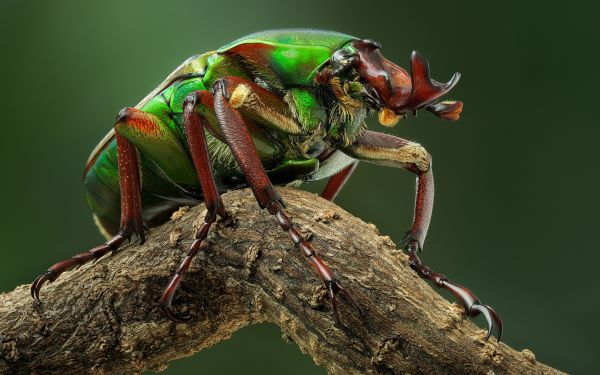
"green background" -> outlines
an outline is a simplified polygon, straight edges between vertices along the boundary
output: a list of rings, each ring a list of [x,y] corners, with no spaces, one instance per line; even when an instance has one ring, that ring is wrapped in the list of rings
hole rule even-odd
[[[82,197],[81,171],[89,152],[110,127],[119,109],[135,104],[187,56],[215,48],[242,35],[259,30],[284,27],[310,27],[331,29],[382,42],[384,56],[407,68],[411,49],[418,49],[431,63],[433,77],[444,82],[457,70],[464,76],[450,96],[465,101],[464,115],[458,123],[446,123],[427,113],[402,122],[391,132],[424,144],[433,156],[436,176],[436,206],[423,258],[427,264],[466,285],[500,312],[506,324],[505,341],[516,349],[530,348],[542,362],[579,374],[600,372],[597,318],[599,308],[596,271],[600,257],[598,242],[599,183],[597,144],[600,134],[598,127],[598,5],[572,1],[559,5],[552,2],[438,2],[278,1],[250,3],[246,1],[0,1],[0,132],[1,202],[0,291],[11,291],[15,285],[28,282],[52,263],[97,244],[101,240]],[[285,344],[277,327],[262,325],[241,330],[232,339],[192,357],[172,363],[167,374],[324,373],[293,345]],[[337,203],[398,241],[411,222],[415,178],[404,171],[362,164]],[[372,120],[372,129],[384,130]]]

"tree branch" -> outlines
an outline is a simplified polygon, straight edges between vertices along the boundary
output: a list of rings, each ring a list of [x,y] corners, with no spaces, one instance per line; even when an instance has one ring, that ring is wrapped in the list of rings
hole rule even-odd
[[[225,193],[223,200],[232,218],[215,225],[177,295],[175,304],[195,316],[190,324],[175,324],[166,319],[156,303],[191,239],[193,223],[203,217],[201,205],[151,231],[145,244],[128,246],[114,256],[66,274],[42,290],[43,304],[31,300],[28,286],[17,287],[13,292],[0,295],[0,373],[125,374],[165,368],[170,360],[187,356],[228,338],[237,330],[247,325],[265,321],[277,324],[287,336],[331,374],[371,373],[556,374],[560,372],[537,362],[530,351],[517,352],[506,345],[483,341],[484,331],[465,318],[460,307],[445,300],[411,270],[404,255],[387,236],[381,236],[373,225],[367,224],[332,204],[309,193],[290,189],[279,189],[295,222],[354,296],[367,315],[362,317],[341,299],[342,318],[349,327],[345,333],[334,324],[325,289],[302,255],[296,250],[287,235],[266,212],[259,209],[248,189]]]

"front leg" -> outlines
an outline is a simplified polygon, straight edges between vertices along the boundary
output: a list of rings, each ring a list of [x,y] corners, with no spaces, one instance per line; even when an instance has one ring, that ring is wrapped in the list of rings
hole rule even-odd
[[[433,207],[434,191],[434,182],[431,164],[431,157],[421,145],[391,135],[369,131],[366,131],[363,136],[353,144],[342,150],[349,156],[382,165],[404,168],[416,174],[417,180],[415,208],[412,226],[401,242],[408,252],[410,265],[422,278],[432,281],[435,285],[451,292],[461,303],[465,309],[468,316],[474,317],[482,313],[488,324],[488,338],[490,337],[493,327],[497,324],[498,341],[502,334],[502,320],[492,308],[486,305],[482,305],[476,296],[468,289],[451,281],[445,276],[435,272],[422,263],[417,253],[422,250],[430,222]]]
[[[334,276],[329,268],[316,253],[313,248],[294,227],[290,218],[284,211],[285,206],[281,198],[272,185],[262,165],[249,131],[252,124],[237,108],[239,108],[237,94],[242,89],[244,93],[260,91],[253,83],[242,83],[234,77],[217,80],[214,87],[214,104],[215,112],[227,143],[253,192],[260,207],[266,208],[269,213],[275,217],[279,225],[290,237],[292,241],[309,261],[321,278],[327,288],[332,304],[333,311],[336,322],[341,326],[337,302],[337,297],[340,293],[346,296],[353,305],[358,308],[351,296]],[[254,116],[265,115],[259,107],[253,107],[250,103],[245,111],[254,112]],[[280,120],[272,122],[280,123]]]
[[[400,167],[417,174],[417,188],[414,217],[411,228],[406,234],[406,242],[410,242],[408,245],[420,250],[422,249],[427,233],[432,213],[434,194],[434,181],[431,166],[431,157],[423,147],[419,144],[390,135],[371,131],[367,131],[355,143],[343,149],[345,153],[354,158],[385,166]]]

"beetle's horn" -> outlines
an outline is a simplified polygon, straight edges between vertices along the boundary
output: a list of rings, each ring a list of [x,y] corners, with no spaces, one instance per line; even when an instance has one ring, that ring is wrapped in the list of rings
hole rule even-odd
[[[460,73],[456,73],[452,76],[451,80],[446,83],[440,83],[430,77],[429,65],[426,59],[420,55],[417,51],[413,51],[411,55],[411,69],[412,91],[409,97],[396,111],[413,110],[423,108],[445,94],[453,88],[460,78]]]

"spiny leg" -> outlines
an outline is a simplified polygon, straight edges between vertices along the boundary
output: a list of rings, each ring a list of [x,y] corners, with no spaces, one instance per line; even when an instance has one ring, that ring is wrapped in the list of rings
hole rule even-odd
[[[86,252],[78,254],[71,258],[59,262],[50,267],[47,271],[36,278],[30,287],[32,297],[39,300],[39,292],[45,281],[52,282],[58,278],[63,272],[82,265],[90,261],[95,261],[110,251],[116,252],[125,240],[129,240],[132,234],[137,234],[141,241],[144,242],[144,230],[141,212],[140,181],[137,152],[134,146],[123,136],[117,134],[118,169],[121,200],[121,207],[120,230],[116,235],[104,243]],[[116,123],[127,120],[120,115]]]
[[[207,126],[203,117],[196,113],[197,104],[202,103],[212,102],[211,94],[206,91],[197,91],[188,95],[184,102],[184,127],[195,169],[200,182],[207,211],[204,221],[195,234],[194,239],[188,249],[186,255],[180,263],[175,273],[172,277],[160,300],[160,305],[171,320],[182,323],[190,320],[192,316],[177,316],[172,309],[172,303],[173,297],[184,276],[188,270],[202,243],[206,238],[211,225],[216,221],[217,214],[225,219],[226,214],[214,179],[208,151],[207,143],[204,131]]]
[[[225,217],[225,213],[212,175],[204,133],[204,129],[209,130],[216,138],[224,140],[220,129],[214,124],[210,124],[203,115],[209,116],[213,115],[214,107],[213,96],[207,91],[199,91],[187,97],[184,106],[184,124],[197,174],[200,179],[203,192],[208,211],[202,226],[196,234],[195,239],[170,282],[161,299],[160,304],[171,319],[180,322],[188,321],[189,317],[179,317],[174,314],[171,307],[174,294],[206,236],[210,227],[215,220],[216,214]],[[232,100],[234,107],[243,112],[247,111],[251,112],[274,130],[279,132],[296,134],[301,132],[301,125],[291,115],[288,104],[275,95],[250,81],[232,76],[231,81],[236,83],[237,90]]]
[[[321,194],[321,197],[330,201],[334,201],[338,194],[342,189],[358,165],[358,162],[354,162],[346,167],[336,174],[330,178]]]
[[[413,222],[412,226],[401,241],[408,253],[411,268],[415,270],[420,277],[432,281],[436,286],[450,291],[460,302],[464,307],[468,316],[473,317],[483,314],[486,319],[488,326],[487,340],[491,335],[493,328],[497,326],[498,341],[501,337],[503,327],[501,318],[491,307],[481,304],[477,297],[468,289],[449,280],[444,275],[436,273],[427,266],[423,265],[417,253],[422,250],[432,214],[434,191],[434,183],[430,157],[423,147],[418,144],[390,135],[370,131],[366,131],[362,137],[343,151],[360,160],[365,160],[379,164],[396,166],[409,170],[417,175],[417,189]]]
[[[326,286],[331,300],[335,320],[342,328],[337,301],[337,295],[341,293],[346,296],[355,308],[360,311],[350,294],[338,281],[327,266],[315,252],[313,248],[294,227],[289,217],[284,211],[284,203],[274,188],[267,176],[259,158],[248,129],[250,123],[230,102],[232,93],[236,88],[236,82],[225,78],[215,82],[214,104],[216,114],[227,142],[238,164],[242,170],[261,208],[266,208],[269,213],[274,216],[282,229],[288,233],[293,242],[302,252],[317,272]],[[246,84],[252,90],[253,84]]]

